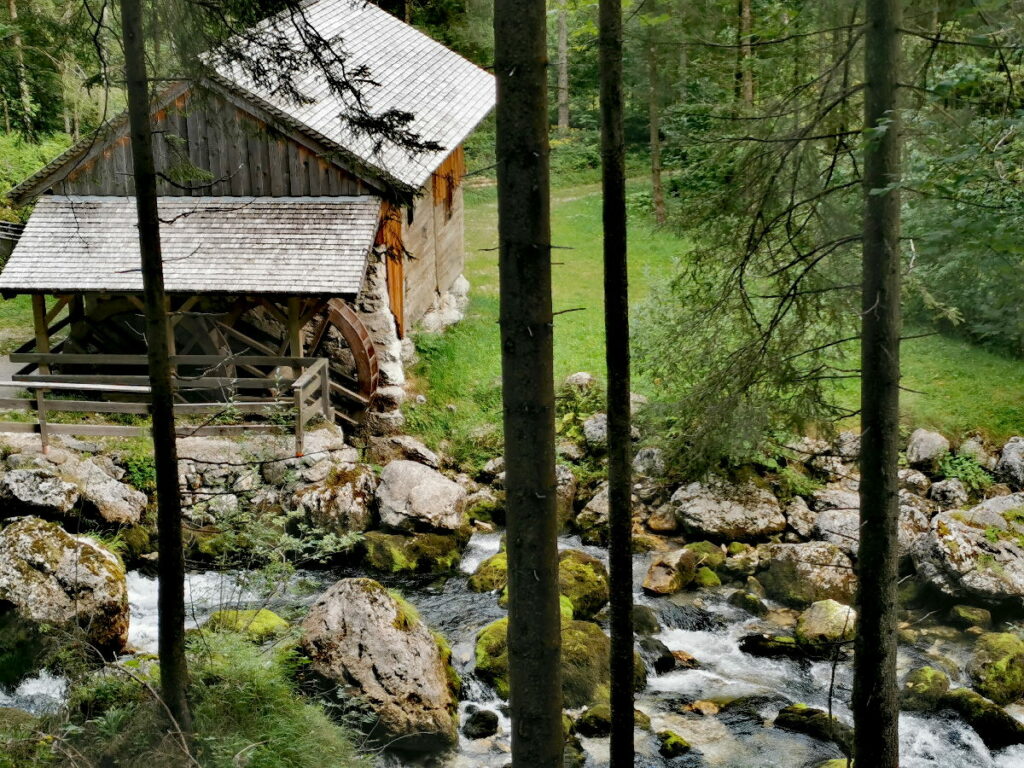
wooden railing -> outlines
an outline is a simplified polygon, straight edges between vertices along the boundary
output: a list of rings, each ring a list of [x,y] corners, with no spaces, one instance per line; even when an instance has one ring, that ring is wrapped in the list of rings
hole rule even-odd
[[[306,426],[319,415],[329,422],[334,422],[328,359],[263,356],[174,355],[169,359],[175,372],[171,382],[176,396],[175,415],[209,417],[196,425],[183,424],[176,427],[178,436],[260,433],[282,433],[290,428],[294,433],[296,455],[302,455]],[[45,450],[52,434],[124,436],[149,434],[149,427],[110,424],[54,423],[47,415],[59,412],[148,415],[151,409],[149,375],[129,373],[67,373],[68,368],[145,367],[148,359],[142,355],[35,353],[11,353],[11,362],[28,364],[8,381],[0,381],[0,387],[29,390],[31,397],[0,398],[0,408],[36,412],[36,422],[0,421],[0,432],[39,433]],[[286,423],[230,424],[214,423],[218,418],[235,414],[280,418],[290,410]],[[55,392],[83,396],[87,399],[56,399],[47,395]],[[202,402],[188,402],[187,393],[198,393],[206,397]],[[181,372],[188,368],[197,369],[196,376]],[[231,375],[211,375],[219,370]],[[213,393],[222,390],[219,398]]]

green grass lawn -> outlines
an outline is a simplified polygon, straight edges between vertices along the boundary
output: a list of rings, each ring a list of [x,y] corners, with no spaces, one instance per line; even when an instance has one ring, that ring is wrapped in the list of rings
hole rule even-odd
[[[466,463],[482,462],[500,450],[500,376],[496,218],[496,191],[493,187],[466,191],[466,275],[472,286],[468,318],[441,337],[420,335],[417,340],[422,360],[412,372],[428,402],[407,409],[411,429]],[[1024,432],[1024,361],[1007,359],[961,341],[939,336],[906,340],[902,349],[905,387],[922,393],[906,392],[903,397],[904,422],[908,428],[924,426],[942,431],[954,439],[977,429],[995,442]],[[552,193],[553,243],[559,247],[554,253],[554,311],[577,310],[555,316],[555,369],[558,379],[581,369],[604,377],[600,191],[596,184],[557,188]],[[686,254],[687,241],[664,229],[654,229],[643,216],[631,216],[629,242],[631,302],[634,306],[645,297],[651,284],[672,274],[673,260]],[[841,402],[855,408],[859,396],[856,382],[847,382],[838,393]],[[649,396],[657,396],[638,380],[633,388]]]
[[[33,337],[33,328],[31,297],[24,295],[7,300],[0,298],[0,355],[7,354]]]

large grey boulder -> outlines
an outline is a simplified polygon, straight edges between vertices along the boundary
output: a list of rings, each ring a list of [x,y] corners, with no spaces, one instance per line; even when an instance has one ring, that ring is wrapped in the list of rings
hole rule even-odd
[[[582,429],[585,441],[588,447],[592,450],[601,450],[606,448],[608,444],[608,422],[607,415],[603,413],[598,413],[589,417],[583,422]]]
[[[851,556],[856,556],[859,546],[860,532],[859,495],[855,492],[836,489],[827,489],[814,493],[814,502],[818,512],[815,522],[815,536],[835,545]],[[905,490],[901,490],[898,532],[901,555],[909,555],[915,547],[919,538],[927,530],[934,508],[933,504]]]
[[[369,735],[375,741],[405,750],[430,750],[448,747],[458,742],[454,716],[457,700],[449,680],[449,667],[434,637],[408,604],[395,598],[379,583],[365,577],[339,580],[315,602],[302,625],[302,647],[309,657],[314,671],[367,702],[379,719]]]
[[[585,543],[596,545],[603,545],[607,543],[607,531],[610,501],[608,483],[604,482],[596,493],[575,518],[575,526]]]
[[[929,497],[943,508],[958,508],[967,504],[969,497],[967,490],[960,479],[953,477],[933,484],[929,491]]]
[[[797,620],[794,633],[797,642],[810,645],[835,643],[852,640],[855,632],[856,612],[848,606],[831,599],[816,602],[800,614]]]
[[[803,538],[811,538],[814,533],[816,513],[810,509],[804,498],[796,496],[787,503],[784,512],[789,527]]]
[[[957,451],[958,455],[965,456],[972,459],[982,467],[992,472],[997,467],[997,458],[990,453],[981,439],[975,437],[971,437],[963,441],[958,447]]]
[[[80,498],[79,488],[74,484],[63,480],[50,471],[42,469],[14,469],[4,473],[0,481],[0,516],[5,517],[29,514],[36,514],[46,516],[65,516],[73,511]]]
[[[914,552],[914,559],[918,575],[942,593],[957,599],[998,603],[1019,601],[1024,592],[1024,548],[1021,543],[1024,532],[1024,492],[992,498],[966,511],[949,511],[938,514],[932,521],[927,534],[922,538]]]
[[[1010,438],[1003,448],[998,462],[995,469],[997,479],[1019,489],[1024,489],[1024,437],[1016,436]]]
[[[639,450],[636,454],[633,461],[633,469],[635,474],[639,476],[653,478],[660,478],[664,477],[666,469],[666,465],[662,449],[655,447],[647,447]]]
[[[380,437],[370,437],[367,447],[367,460],[378,465],[386,465],[395,460],[406,460],[418,462],[434,469],[438,469],[440,465],[439,456],[420,441],[408,435],[395,435]]]
[[[108,471],[90,458],[83,461],[67,461],[61,468],[61,475],[67,480],[77,486],[82,500],[90,511],[106,523],[117,525],[134,525],[139,523],[148,503],[146,495],[140,491],[113,478]]]
[[[333,466],[325,479],[318,483],[301,488],[295,492],[293,499],[295,506],[305,512],[309,522],[318,527],[337,534],[365,531],[372,527],[373,521],[372,507],[377,480],[372,468],[364,464],[341,464]]]
[[[849,557],[835,545],[825,542],[809,542],[794,544],[764,544],[757,547],[760,570],[756,576],[770,597],[793,607],[805,607],[820,600],[833,599],[844,604],[852,604],[855,595],[856,581],[852,563]]]
[[[461,486],[433,469],[417,462],[404,460],[390,462],[382,471],[377,491],[378,507],[381,522],[386,528],[406,532],[421,530],[456,531],[465,524],[465,514],[466,492]]]
[[[694,482],[680,488],[672,496],[670,502],[676,506],[678,519],[683,529],[692,535],[728,541],[737,541],[760,539],[784,531],[786,523],[780,504],[772,493],[749,482],[738,485],[732,484],[716,476],[711,476],[701,482]]]
[[[950,443],[942,434],[919,428],[913,432],[909,440],[906,453],[907,460],[911,467],[932,469],[939,458],[950,452]]]
[[[0,604],[11,604],[22,619],[64,627],[77,626],[83,629],[90,643],[106,655],[123,652],[127,644],[129,609],[124,566],[118,557],[92,538],[70,535],[57,524],[32,517],[17,519],[0,532]]]

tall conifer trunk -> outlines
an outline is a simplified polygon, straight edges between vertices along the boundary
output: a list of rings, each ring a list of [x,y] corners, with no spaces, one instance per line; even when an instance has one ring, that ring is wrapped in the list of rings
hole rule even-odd
[[[568,25],[567,0],[559,0],[557,16],[557,79],[558,129],[560,134],[564,135],[568,133],[569,127],[569,82],[568,59]]]
[[[628,305],[627,240],[625,193],[625,148],[623,118],[622,0],[599,0],[600,109],[603,199],[604,294],[608,391],[609,562],[610,570],[611,686],[611,768],[630,768],[634,762],[633,723],[633,681],[632,574],[631,456],[630,371]]]
[[[159,571],[158,611],[159,619],[158,650],[163,699],[182,732],[187,735],[191,733],[191,716],[186,695],[188,678],[185,648],[184,560],[181,533],[181,518],[171,380],[168,352],[169,325],[166,308],[157,202],[157,180],[153,152],[149,91],[144,48],[144,29],[140,0],[121,0],[121,16],[139,237],[146,318],[146,331],[152,404],[152,424],[158,505]]]
[[[24,56],[24,46],[20,33],[14,32],[11,42],[15,53],[15,67],[22,112],[21,120],[26,133],[31,133],[33,125],[33,107]],[[17,28],[18,14],[16,0],[7,0],[10,23]]]
[[[555,464],[554,395],[547,90],[546,3],[542,0],[496,0],[494,21],[497,88],[496,136],[499,230],[500,313],[507,506],[507,543],[509,586],[509,623],[508,632],[513,768],[560,768],[564,747],[562,712]]]
[[[900,196],[895,184],[900,180],[900,129],[896,103],[900,65],[900,0],[867,0],[865,31],[865,124],[869,134],[865,143],[861,365],[862,369],[860,486],[861,534],[857,563],[859,620],[855,648],[855,671],[853,701],[856,764],[878,768],[899,768],[898,718],[899,700],[896,678],[897,634],[898,497],[900,294]]]
[[[666,214],[662,175],[660,114],[661,110],[661,82],[658,70],[659,66],[657,46],[658,42],[657,36],[658,22],[656,21],[658,10],[655,0],[647,0],[647,12],[653,21],[647,26],[647,56],[649,135],[651,161],[652,203],[656,222],[663,225],[666,221]]]

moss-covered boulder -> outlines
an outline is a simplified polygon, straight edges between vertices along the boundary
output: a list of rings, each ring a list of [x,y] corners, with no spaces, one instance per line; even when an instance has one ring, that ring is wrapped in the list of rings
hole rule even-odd
[[[608,696],[610,640],[598,625],[587,621],[563,620],[561,629],[563,690],[564,704],[569,708],[586,706],[606,700]],[[502,618],[486,626],[478,633],[475,651],[475,667],[477,676],[494,687],[500,696],[507,699],[509,694],[508,671],[507,618]],[[642,660],[634,654],[634,687],[641,691],[646,685],[646,674]]]
[[[453,534],[421,533],[412,535],[392,534],[376,531],[365,533],[362,543],[364,562],[370,568],[385,573],[423,573],[444,574],[456,570],[461,559],[463,540],[460,536]]]
[[[658,731],[657,736],[659,744],[659,752],[662,756],[670,759],[681,756],[690,751],[691,747],[687,741],[676,733],[670,730]]]
[[[785,635],[774,635],[766,633],[753,633],[740,638],[739,647],[742,652],[755,656],[770,658],[784,657],[793,658],[806,658],[805,648],[799,645],[793,637]]]
[[[505,589],[508,578],[507,567],[507,555],[506,551],[501,551],[482,561],[469,579],[467,585],[469,589],[475,592],[491,592]]]
[[[901,694],[901,707],[906,710],[917,711],[931,711],[937,709],[943,696],[948,692],[950,685],[949,677],[942,671],[930,666],[926,666],[915,669],[908,674],[904,682]]]
[[[816,602],[800,614],[795,627],[795,637],[798,642],[807,645],[828,645],[852,640],[855,633],[856,613],[853,609],[834,600],[830,599]]]
[[[705,566],[715,571],[724,564],[726,559],[726,554],[720,546],[708,541],[690,542],[683,547],[685,549],[693,551],[697,558],[697,563],[698,567]]]
[[[266,609],[256,610],[223,610],[215,612],[205,624],[205,628],[215,631],[228,631],[242,634],[255,642],[262,642],[282,635],[288,631],[290,625],[274,612]]]
[[[1024,725],[996,704],[970,689],[961,688],[948,691],[941,699],[940,706],[955,711],[969,725],[974,729],[985,744],[991,749],[1000,749],[1017,744],[1024,744]]]
[[[853,742],[853,729],[825,711],[798,703],[789,706],[780,711],[775,720],[775,727],[804,734],[825,741],[833,741],[847,755],[852,754]]]
[[[721,581],[717,574],[710,567],[704,566],[699,566],[695,572],[693,582],[696,587],[705,588],[712,588],[721,586]]]
[[[992,623],[992,615],[990,611],[984,608],[967,605],[956,605],[951,608],[947,618],[949,624],[962,629],[968,629],[972,627],[978,627],[985,630],[991,629]]]
[[[680,549],[656,555],[652,562],[645,577],[642,585],[645,592],[656,595],[663,595],[674,594],[688,585],[693,581],[696,570],[696,556],[692,550]]]
[[[661,627],[656,614],[649,606],[643,605],[634,605],[632,612],[632,622],[635,635],[643,636],[654,635],[661,631]]]
[[[591,707],[584,711],[574,723],[575,732],[582,736],[594,738],[610,736],[612,720],[610,704],[603,702]],[[634,710],[634,727],[649,731],[651,724],[650,718],[644,713],[639,710]]]
[[[767,615],[768,609],[762,600],[755,594],[741,590],[736,590],[729,597],[728,602],[732,605],[756,616],[762,617]]]
[[[572,602],[576,618],[583,619],[591,618],[601,610],[609,599],[609,587],[607,570],[602,562],[595,557],[577,550],[564,550],[559,557],[559,592]]]
[[[972,679],[976,690],[997,704],[1003,705],[1011,703],[1024,696],[1024,641],[1019,636],[1009,633],[988,633],[980,637],[975,644],[975,654],[968,667],[968,672]]]

